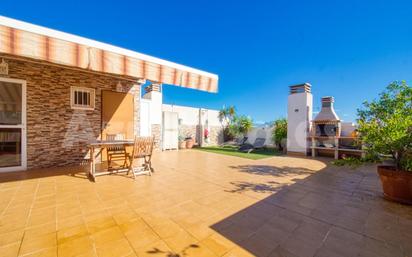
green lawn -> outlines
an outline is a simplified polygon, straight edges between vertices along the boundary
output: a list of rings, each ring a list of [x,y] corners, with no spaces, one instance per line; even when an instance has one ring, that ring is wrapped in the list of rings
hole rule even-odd
[[[274,149],[267,149],[255,150],[250,153],[246,153],[238,151],[238,147],[234,146],[209,146],[211,147],[207,147],[195,148],[202,151],[203,151],[227,155],[256,160],[270,157],[279,155],[282,154],[278,151]]]

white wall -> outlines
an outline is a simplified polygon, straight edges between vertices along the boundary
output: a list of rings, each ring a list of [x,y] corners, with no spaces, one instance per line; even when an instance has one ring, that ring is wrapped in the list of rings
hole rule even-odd
[[[207,110],[207,115],[209,123],[209,126],[221,126],[221,124],[219,120],[219,111],[217,110]]]
[[[256,138],[264,138],[266,139],[265,144],[267,146],[271,146],[274,144],[272,139],[272,135],[273,127],[253,127],[251,131],[249,131],[247,135],[248,139],[247,142],[251,144],[252,144],[255,142]]]
[[[145,99],[141,99],[140,104],[140,136],[151,136],[151,123],[152,125],[151,118],[151,101]]]
[[[143,99],[150,100],[150,114],[151,124],[162,124],[162,93],[157,91],[153,91],[143,95]]]
[[[356,125],[352,122],[342,122],[341,125],[341,136],[351,136],[351,133],[356,129]]]
[[[174,112],[178,113],[179,120],[180,120],[182,125],[193,125],[195,126],[199,124],[199,110],[200,109],[191,107],[163,104],[162,107],[162,111]]]
[[[209,127],[210,126],[221,126],[220,122],[218,117],[219,111],[215,110],[211,110],[202,108],[196,108],[192,107],[175,105],[163,104],[162,107],[162,111],[177,112],[182,123],[180,124],[185,125],[192,125],[194,126],[199,125],[199,112],[201,109],[203,113],[202,118],[202,124],[205,125],[207,119]]]

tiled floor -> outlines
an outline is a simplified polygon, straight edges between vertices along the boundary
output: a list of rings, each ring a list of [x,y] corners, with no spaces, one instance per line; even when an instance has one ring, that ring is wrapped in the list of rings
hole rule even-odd
[[[412,256],[412,208],[385,201],[381,197],[379,181],[373,166],[363,167],[357,170],[333,167],[320,160],[278,157],[255,161],[193,150],[187,151],[157,153],[154,164],[156,171],[152,177],[142,176],[136,180],[120,175],[99,177],[95,184],[84,178],[77,168],[43,170],[17,174],[0,174],[0,256],[154,256],[200,256],[316,256],[320,257],[349,256]]]

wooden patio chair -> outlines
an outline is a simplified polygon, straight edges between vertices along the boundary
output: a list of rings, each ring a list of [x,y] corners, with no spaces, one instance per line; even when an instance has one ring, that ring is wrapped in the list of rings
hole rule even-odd
[[[129,166],[127,174],[131,171],[135,179],[137,175],[147,174],[151,176],[151,174],[154,170],[152,167],[151,161],[154,145],[154,137],[136,137],[134,141],[133,151],[129,158]],[[140,164],[139,162],[143,162]]]
[[[118,161],[123,162],[123,164],[118,168],[126,168],[127,166],[127,155],[126,148],[123,146],[113,146],[107,148],[107,156],[108,168],[109,170],[113,169],[112,163]],[[106,140],[108,141],[123,140],[125,139],[125,135],[121,133],[117,134],[107,134],[106,136]]]

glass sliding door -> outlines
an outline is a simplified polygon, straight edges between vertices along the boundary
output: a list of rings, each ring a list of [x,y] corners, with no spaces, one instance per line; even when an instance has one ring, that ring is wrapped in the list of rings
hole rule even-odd
[[[26,85],[25,81],[5,78],[0,78],[0,171],[14,171],[26,169],[26,129],[25,125],[26,119]]]

